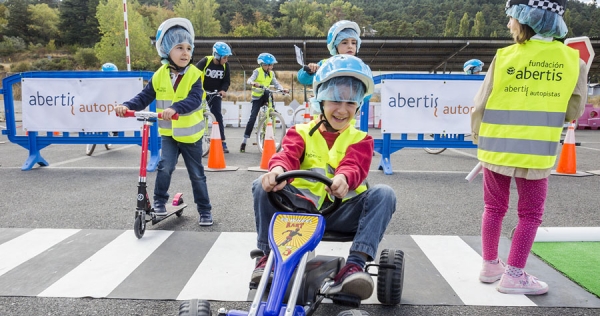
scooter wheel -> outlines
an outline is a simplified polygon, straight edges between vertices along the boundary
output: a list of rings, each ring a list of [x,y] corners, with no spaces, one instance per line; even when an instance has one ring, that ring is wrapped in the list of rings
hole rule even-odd
[[[210,303],[204,300],[192,299],[193,300],[186,301],[181,304],[179,308],[179,316],[212,316],[212,313],[210,309]]]
[[[183,212],[183,208],[182,210],[180,210],[176,212],[175,211],[175,215],[178,217],[181,217]]]
[[[145,230],[145,221],[141,216],[137,216],[135,219],[134,226],[134,230],[135,236],[139,239],[141,239],[144,234]]]
[[[337,316],[369,316],[369,313],[367,312],[366,311],[353,309],[354,310],[349,310],[340,312]]]
[[[377,295],[380,302],[385,305],[395,305],[400,304],[403,286],[404,264],[404,255],[403,251],[394,249],[385,249],[381,251],[379,263],[381,265],[386,264],[395,265],[395,269],[388,268],[380,266],[378,270],[377,285]]]

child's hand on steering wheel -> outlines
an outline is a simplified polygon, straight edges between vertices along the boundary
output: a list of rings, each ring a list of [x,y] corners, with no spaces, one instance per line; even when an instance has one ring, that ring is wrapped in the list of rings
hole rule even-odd
[[[349,190],[349,186],[348,186],[346,177],[342,174],[336,174],[332,179],[332,183],[331,188],[326,186],[325,189],[327,193],[338,198],[343,199],[347,194]]]
[[[263,176],[261,181],[263,189],[267,192],[275,192],[280,190],[284,188],[287,183],[286,181],[280,182],[282,183],[277,184],[276,177],[281,174],[285,172],[285,171],[282,167],[278,166],[276,166]]]

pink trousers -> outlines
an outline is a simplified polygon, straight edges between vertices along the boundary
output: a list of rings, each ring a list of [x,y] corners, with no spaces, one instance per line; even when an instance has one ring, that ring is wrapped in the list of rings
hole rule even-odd
[[[547,194],[548,178],[537,180],[529,180],[522,178],[515,178],[518,196],[518,204],[517,208],[519,220],[513,236],[509,255],[507,261],[508,265],[519,268],[524,268],[539,226],[541,224],[544,211],[544,206]],[[484,168],[483,176],[485,208],[482,219],[482,246],[483,260],[495,260],[498,256],[498,246],[502,228],[502,222],[509,206],[510,185],[512,177],[499,174]]]

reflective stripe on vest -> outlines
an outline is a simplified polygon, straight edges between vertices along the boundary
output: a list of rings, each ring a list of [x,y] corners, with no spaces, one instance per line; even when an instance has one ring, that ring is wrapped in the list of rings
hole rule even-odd
[[[350,126],[339,135],[331,149],[328,149],[327,142],[319,132],[315,132],[312,136],[308,136],[310,131],[315,125],[315,121],[305,124],[297,124],[296,129],[303,139],[305,144],[304,156],[300,166],[300,170],[310,170],[326,176],[330,179],[334,177],[336,169],[341,161],[345,156],[347,148],[351,145],[359,142],[366,137],[366,133]],[[292,184],[315,203],[318,209],[320,209],[327,195],[324,184],[314,180],[304,179],[294,179]],[[359,187],[351,191],[344,197],[343,202],[367,190],[366,184],[362,183]]]
[[[544,169],[551,168],[554,164],[568,103],[577,82],[579,74],[579,53],[557,41],[550,42],[531,40],[523,44],[515,44],[499,50],[496,56],[492,91],[486,105],[479,133],[478,150],[478,160],[497,165],[523,168]]]
[[[270,71],[268,76],[266,76],[266,74],[263,68],[261,67],[260,67],[256,69],[258,71],[258,75],[255,81],[257,83],[265,87],[267,87],[271,84],[273,77],[273,73],[274,72]],[[252,87],[252,96],[255,97],[260,97],[263,95],[264,91],[263,89],[255,87]]]
[[[168,108],[174,103],[184,99],[187,97],[192,86],[201,76],[201,71],[191,64],[179,83],[177,91],[173,91],[173,87],[170,77],[170,71],[167,65],[163,65],[152,77],[153,86],[156,93],[156,103],[157,113],[161,113],[164,109]],[[197,109],[185,114],[180,113],[178,120],[167,121],[159,120],[159,131],[160,135],[171,136],[177,141],[184,143],[195,143],[203,136],[204,130],[203,110],[199,104]]]

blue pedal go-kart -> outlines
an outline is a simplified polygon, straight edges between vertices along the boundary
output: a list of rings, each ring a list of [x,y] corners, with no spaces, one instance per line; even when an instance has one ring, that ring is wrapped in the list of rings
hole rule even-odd
[[[345,264],[345,259],[337,256],[315,255],[314,250],[321,241],[353,241],[354,234],[325,232],[325,216],[337,210],[342,201],[337,197],[332,204],[318,211],[310,201],[312,208],[301,205],[305,199],[292,196],[292,192],[282,190],[268,195],[271,202],[280,212],[275,213],[270,223],[269,242],[271,249],[264,271],[273,271],[273,273],[264,273],[258,284],[251,282],[250,289],[256,289],[255,296],[248,311],[218,309],[217,316],[308,316],[313,314],[324,299],[330,299],[333,303],[354,308],[360,307],[360,297],[342,293],[328,293],[335,276]],[[369,263],[365,269],[370,275],[377,276],[377,298],[383,305],[395,305],[400,303],[402,293],[404,269],[404,254],[401,250],[385,249],[380,252],[379,264]],[[178,316],[213,316],[209,301],[198,299],[194,299],[181,303]],[[298,170],[283,173],[277,177],[278,183],[294,178],[303,178],[321,182],[328,186],[333,183],[329,178],[311,171]],[[366,311],[354,309],[340,312],[337,316],[368,315]],[[250,255],[254,259],[262,257],[263,253],[259,250],[253,250]],[[372,273],[368,270],[377,266],[377,273]]]

